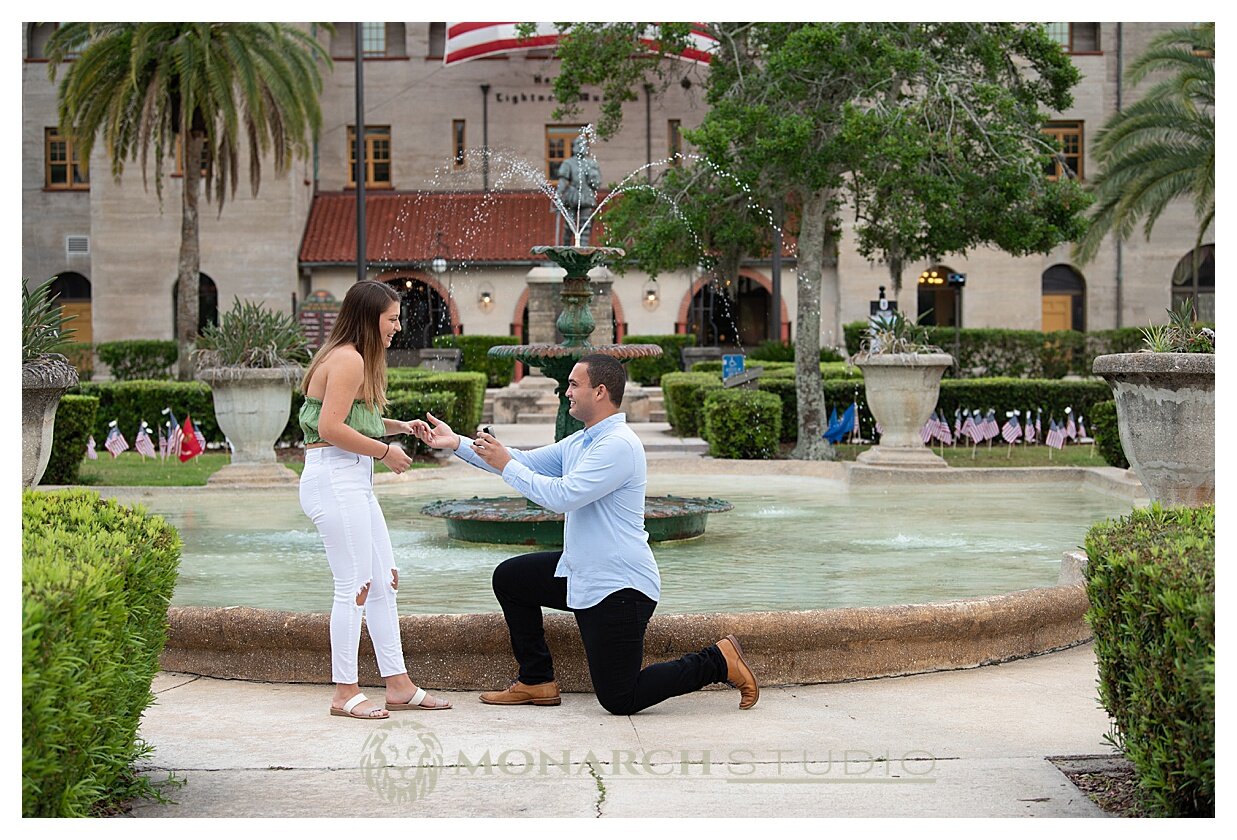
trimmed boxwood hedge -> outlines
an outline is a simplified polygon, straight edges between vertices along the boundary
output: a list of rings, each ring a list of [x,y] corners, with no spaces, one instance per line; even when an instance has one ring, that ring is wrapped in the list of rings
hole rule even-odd
[[[159,517],[103,499],[89,490],[24,491],[22,506],[22,815],[28,817],[90,816],[133,796],[156,794],[149,781],[132,767],[151,750],[137,735],[142,713],[154,699],[150,689],[167,636],[167,611],[176,581],[181,545],[177,532]]]
[[[99,360],[108,366],[113,378],[120,381],[139,380],[168,380],[173,378],[172,366],[176,363],[178,355],[177,341],[171,340],[159,340],[144,339],[106,342],[98,344],[95,349]]]
[[[693,347],[697,344],[695,334],[667,334],[665,335],[627,335],[622,340],[621,344],[655,344],[662,347],[662,355],[658,357],[632,359],[626,363],[629,379],[646,386],[656,386],[660,384],[662,376],[667,373],[681,371],[681,350],[685,347]]]
[[[85,454],[87,442],[93,431],[99,402],[99,398],[65,393],[60,399],[54,423],[52,451],[44,474],[40,481],[40,485],[68,485],[77,483],[79,469]],[[96,438],[97,446],[102,447],[103,439]]]
[[[782,421],[782,408],[780,399],[776,395],[763,391],[740,388],[706,390],[702,408],[706,438],[709,443],[709,453],[712,457],[735,459],[771,459],[777,457]]]
[[[1072,375],[1090,377],[1092,364],[1096,356],[1112,353],[1136,352],[1143,346],[1141,329],[1135,328],[1082,332],[1070,330],[1045,333],[1040,331],[985,328],[964,328],[959,330],[958,362],[963,376],[1038,378],[1052,379]],[[927,327],[928,340],[953,355],[955,331],[953,327]],[[867,329],[867,322],[853,322],[844,326],[846,348],[852,356],[858,351]]]
[[[1090,416],[1084,415],[1089,431],[1094,438],[1098,449],[1104,459],[1109,465],[1127,470],[1130,465],[1125,455],[1120,439],[1115,400],[1108,400],[1091,405]]]
[[[388,378],[388,400],[393,399],[398,392],[427,393],[438,391],[454,394],[456,398],[455,406],[447,417],[443,417],[453,429],[470,436],[480,424],[483,413],[487,378],[485,374],[473,371],[449,372],[430,372],[423,376],[403,374],[406,369],[400,369],[401,373]]]
[[[705,390],[720,389],[722,384],[720,375],[708,373],[684,372],[668,372],[662,378],[662,388],[667,420],[674,429],[682,436],[697,436],[702,428],[702,419],[700,415]]]
[[[488,352],[491,347],[499,345],[515,345],[519,343],[517,337],[506,335],[439,335],[432,340],[435,347],[460,349],[462,353],[461,370],[484,373],[487,377],[487,387],[504,387],[512,381],[515,363],[513,359],[490,356]]]
[[[1152,816],[1215,816],[1215,507],[1165,509],[1156,504],[1122,519],[1095,525],[1085,539],[1088,562],[1085,574],[1090,607],[1085,616],[1094,633],[1101,701],[1116,723],[1116,743],[1135,766],[1140,797]]]
[[[165,407],[171,407],[179,422],[183,423],[187,412],[208,442],[218,442],[224,440],[215,418],[213,401],[210,386],[200,381],[184,382],[169,380],[135,380],[131,381],[82,383],[70,392],[98,398],[99,404],[92,432],[99,447],[103,445],[110,421],[117,420],[121,432],[129,443],[133,444],[141,420],[145,420],[153,428],[160,426],[168,419],[161,413]],[[298,401],[290,414],[293,419],[299,407]]]
[[[440,419],[455,417],[458,399],[454,393],[443,391],[420,392],[404,390],[390,392],[386,416],[403,420],[425,419],[427,412]],[[428,454],[430,450],[414,436],[406,435],[398,435],[391,439],[398,441],[407,453]]]

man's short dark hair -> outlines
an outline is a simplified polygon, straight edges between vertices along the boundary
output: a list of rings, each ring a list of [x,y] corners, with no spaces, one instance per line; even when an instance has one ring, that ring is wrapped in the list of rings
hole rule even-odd
[[[580,362],[587,367],[590,386],[605,385],[611,401],[615,407],[621,406],[625,390],[626,376],[626,371],[622,363],[612,357],[601,354],[590,354],[581,358]]]

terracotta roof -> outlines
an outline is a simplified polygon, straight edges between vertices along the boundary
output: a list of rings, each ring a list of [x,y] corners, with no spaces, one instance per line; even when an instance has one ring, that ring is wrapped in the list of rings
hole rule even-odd
[[[441,256],[453,262],[534,262],[530,249],[535,245],[556,244],[556,227],[550,199],[540,192],[490,192],[485,193],[467,192],[386,192],[366,194],[366,255],[369,262],[402,264],[425,262]],[[299,254],[300,263],[329,264],[354,264],[356,251],[356,193],[320,193],[313,200]]]

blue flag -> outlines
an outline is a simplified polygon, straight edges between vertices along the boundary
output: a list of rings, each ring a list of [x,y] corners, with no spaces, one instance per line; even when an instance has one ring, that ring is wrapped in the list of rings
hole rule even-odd
[[[828,430],[823,435],[829,442],[835,444],[841,441],[845,436],[853,431],[855,427],[857,408],[857,404],[852,402],[839,420],[834,410]]]

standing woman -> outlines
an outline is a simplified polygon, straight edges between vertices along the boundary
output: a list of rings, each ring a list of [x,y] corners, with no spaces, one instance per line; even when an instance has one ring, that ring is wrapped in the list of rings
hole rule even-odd
[[[322,537],[334,581],[334,594],[330,619],[332,678],[336,685],[330,711],[332,715],[369,719],[386,719],[389,710],[450,708],[450,704],[431,697],[410,681],[404,661],[396,605],[399,578],[386,525],[371,486],[375,459],[397,474],[404,472],[412,461],[398,444],[383,442],[377,438],[412,431],[409,422],[383,418],[382,411],[386,406],[386,349],[401,327],[399,295],[383,282],[361,281],[349,288],[328,340],[318,350],[300,386],[305,398],[299,417],[305,440],[305,466],[300,483],[300,502]],[[363,615],[370,632],[380,672],[386,683],[385,710],[367,699],[358,686],[358,652]]]

